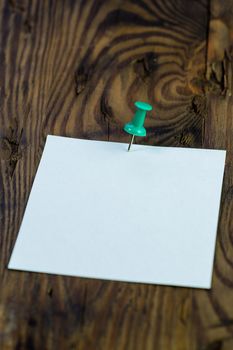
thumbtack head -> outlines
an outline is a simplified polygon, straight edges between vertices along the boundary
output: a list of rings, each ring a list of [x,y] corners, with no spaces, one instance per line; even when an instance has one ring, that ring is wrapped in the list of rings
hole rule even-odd
[[[133,135],[128,150],[129,152],[131,145],[132,145],[134,136],[142,136],[140,137],[146,136],[146,130],[144,127],[144,123],[147,111],[151,111],[153,107],[149,104],[144,102],[138,101],[134,103],[137,109],[131,122],[125,124],[124,129],[127,133]]]
[[[149,104],[144,102],[138,101],[136,101],[135,104],[135,106],[139,109],[146,111],[150,111],[152,110],[152,106]]]

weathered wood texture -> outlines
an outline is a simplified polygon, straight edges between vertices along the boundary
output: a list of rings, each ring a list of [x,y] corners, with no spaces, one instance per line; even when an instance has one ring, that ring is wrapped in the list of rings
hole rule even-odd
[[[93,0],[34,0],[30,1],[0,0],[0,136],[1,140],[0,149],[0,265],[1,277],[0,300],[0,349],[24,349],[133,350],[211,350],[216,349],[229,350],[233,348],[233,270],[232,215],[233,203],[232,150],[233,146],[232,101],[230,83],[223,84],[217,67],[224,59],[226,81],[230,81],[231,75],[225,66],[230,64],[230,40],[223,48],[220,55],[216,55],[222,43],[220,29],[217,39],[213,41],[215,18],[220,18],[227,27],[232,20],[228,10],[226,18],[215,14],[212,8],[225,9],[227,4],[214,0],[210,7],[208,0],[139,0],[135,1],[111,0],[107,1]],[[47,134],[52,134],[95,139],[127,141],[128,137],[122,131],[122,126],[134,111],[133,100],[142,99],[156,106],[147,119],[148,137],[137,142],[171,146],[227,148],[228,153],[218,235],[213,287],[211,291],[74,278],[8,271],[6,267],[20,224]],[[208,33],[209,17],[212,30]]]
[[[203,304],[203,311],[200,320],[208,329],[207,333],[213,342],[213,349],[233,349],[233,280],[232,276],[233,260],[233,166],[233,76],[232,54],[233,36],[233,0],[226,1],[212,0],[210,4],[210,15],[209,30],[207,50],[207,65],[206,76],[207,80],[203,85],[205,94],[207,99],[208,111],[206,118],[205,138],[204,147],[227,149],[227,155],[221,206],[214,271],[213,286],[211,291],[208,295],[208,300],[205,306]]]
[[[209,25],[208,48],[207,78],[207,79],[212,81],[212,89],[216,92],[221,92],[230,96],[231,96],[233,88],[233,72],[232,68],[233,50],[233,1],[230,0],[222,2],[221,0],[212,0],[210,6],[210,20]]]

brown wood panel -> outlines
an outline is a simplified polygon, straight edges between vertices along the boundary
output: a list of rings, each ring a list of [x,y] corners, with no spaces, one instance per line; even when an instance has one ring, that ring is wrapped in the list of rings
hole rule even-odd
[[[210,20],[209,24],[208,47],[207,77],[207,79],[212,81],[212,90],[231,96],[233,88],[233,72],[232,68],[233,46],[233,0],[227,0],[223,1],[219,0],[212,0],[210,4]]]
[[[208,19],[214,16],[207,0],[139,0],[135,1],[111,0],[43,0],[0,0],[0,9],[0,201],[0,349],[29,349],[128,350],[155,349],[190,350],[233,349],[232,236],[232,98],[216,88],[216,77],[211,72],[214,60],[210,54],[211,36],[207,46]],[[52,134],[93,139],[127,141],[129,137],[122,132],[122,127],[134,111],[133,102],[138,99],[146,100],[155,106],[146,122],[149,136],[136,142],[155,145],[195,147],[228,148],[228,155],[219,228],[213,286],[211,291],[95,280],[10,271],[6,267],[18,231],[47,134]]]
[[[208,111],[206,118],[205,128],[204,147],[211,148],[227,149],[227,154],[221,208],[219,222],[212,290],[207,295],[205,307],[200,314],[200,321],[205,330],[205,339],[212,344],[212,348],[221,349],[233,349],[233,295],[232,291],[233,283],[232,275],[233,259],[232,241],[233,225],[233,122],[232,114],[233,110],[233,102],[232,93],[233,89],[232,78],[232,72],[233,14],[232,10],[233,0],[224,1],[212,0],[210,4],[210,17],[208,39],[206,79],[203,85],[206,98]],[[201,297],[197,303],[201,305]]]

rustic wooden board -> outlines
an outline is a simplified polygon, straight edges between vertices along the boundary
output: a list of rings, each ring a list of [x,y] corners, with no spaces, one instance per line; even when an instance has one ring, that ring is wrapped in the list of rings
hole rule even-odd
[[[211,53],[212,37],[208,35],[208,20],[217,16],[207,0],[139,0],[135,1],[111,0],[107,1],[93,0],[44,0],[0,0],[1,21],[0,44],[0,205],[0,265],[1,277],[0,300],[0,349],[17,349],[140,350],[165,349],[194,350],[233,349],[233,253],[232,232],[233,189],[232,163],[233,136],[232,114],[233,102],[229,92],[231,85],[222,86],[216,77],[219,71],[214,63],[223,59]],[[148,137],[137,142],[155,145],[195,147],[228,148],[228,152],[217,245],[216,259],[212,290],[208,291],[104,281],[8,271],[6,267],[23,215],[29,193],[43,149],[46,135],[51,134],[94,139],[127,141],[128,137],[122,131],[122,126],[133,113],[133,102],[138,99],[146,100],[156,106],[147,119]],[[215,0],[218,7],[225,7]],[[229,76],[229,70],[225,70],[225,75]]]

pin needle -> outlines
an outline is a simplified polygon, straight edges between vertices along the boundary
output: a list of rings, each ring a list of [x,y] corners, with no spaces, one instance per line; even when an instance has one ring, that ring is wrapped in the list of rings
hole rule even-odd
[[[133,143],[135,135],[132,135],[132,137],[128,147],[128,151],[130,151],[131,146]]]

